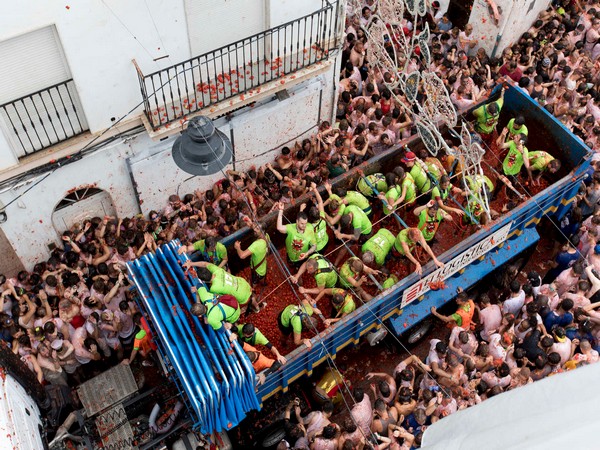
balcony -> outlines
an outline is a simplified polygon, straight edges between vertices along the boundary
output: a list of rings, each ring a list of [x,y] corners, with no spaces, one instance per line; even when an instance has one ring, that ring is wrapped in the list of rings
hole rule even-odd
[[[341,18],[342,8],[338,2],[331,3],[324,0],[322,8],[305,16],[147,75],[143,73],[134,61],[138,76],[144,107],[144,123],[151,135],[158,136],[174,124],[180,125],[189,117],[198,113],[219,115],[253,102],[261,92],[281,90],[285,88],[286,83],[296,82],[307,75],[307,69],[322,64],[329,59],[330,53],[341,45],[343,39]]]
[[[4,121],[8,132],[7,134],[13,145],[17,157],[22,158],[52,146],[88,131],[88,127],[79,100],[73,80],[69,79],[63,82],[6,103],[0,106],[0,116]]]

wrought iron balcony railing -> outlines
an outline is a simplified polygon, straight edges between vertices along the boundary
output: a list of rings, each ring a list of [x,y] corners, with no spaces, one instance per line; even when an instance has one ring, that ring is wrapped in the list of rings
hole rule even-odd
[[[210,110],[213,106],[226,100],[232,101],[236,97],[243,101],[249,94],[258,93],[264,84],[278,80],[282,85],[295,78],[295,72],[328,59],[330,52],[342,44],[342,35],[338,28],[340,20],[340,7],[338,2],[323,1],[323,7],[313,13],[163,69],[145,76],[136,65],[144,107],[144,114],[153,130],[185,119],[187,115],[206,109]]]
[[[44,149],[83,133],[88,130],[88,128],[73,80],[71,79],[20,98],[0,105],[0,115],[5,123],[9,138],[15,147],[16,156],[20,158]]]

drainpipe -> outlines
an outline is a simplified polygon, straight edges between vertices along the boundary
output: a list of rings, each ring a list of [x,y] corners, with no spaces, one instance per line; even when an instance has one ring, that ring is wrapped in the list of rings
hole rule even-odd
[[[516,1],[519,1],[517,0],[513,0],[510,5],[510,8],[506,14],[503,14],[505,18],[504,22],[496,38],[496,42],[491,54],[491,57],[495,57],[496,52],[500,42],[503,36],[503,34],[511,16]]]

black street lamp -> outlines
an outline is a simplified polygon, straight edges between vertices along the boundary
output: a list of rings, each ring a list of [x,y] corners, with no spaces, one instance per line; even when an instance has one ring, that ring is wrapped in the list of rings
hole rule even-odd
[[[173,146],[172,151],[173,158],[178,167],[189,174],[200,176],[211,175],[225,168],[232,158],[232,144],[225,134],[216,129],[211,119],[204,116],[198,116],[189,120],[187,129],[178,137]]]

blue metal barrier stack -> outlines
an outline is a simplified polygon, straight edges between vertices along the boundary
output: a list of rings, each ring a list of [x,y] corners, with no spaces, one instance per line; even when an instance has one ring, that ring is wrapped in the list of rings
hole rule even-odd
[[[195,300],[191,292],[192,286],[200,287],[203,283],[190,273],[184,272],[180,264],[189,258],[185,255],[177,255],[180,244],[176,241],[164,245],[153,254],[148,254],[127,264],[130,276],[137,288],[149,322],[154,329],[160,352],[173,380],[185,394],[187,408],[194,422],[194,428],[203,433],[219,432],[236,426],[250,410],[261,408],[255,390],[255,373],[250,362],[237,342],[231,344],[229,340],[230,332],[222,328],[216,331],[188,312]]]

